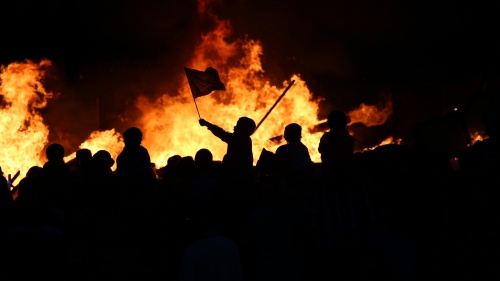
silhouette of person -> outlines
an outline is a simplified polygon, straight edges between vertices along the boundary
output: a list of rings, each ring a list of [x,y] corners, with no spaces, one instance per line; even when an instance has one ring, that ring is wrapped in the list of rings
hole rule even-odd
[[[16,206],[33,206],[37,204],[33,203],[38,201],[40,197],[44,197],[40,194],[44,192],[44,190],[40,188],[41,180],[43,176],[43,168],[39,166],[32,166],[28,171],[23,179],[21,179],[18,185],[18,194],[15,200]]]
[[[227,237],[219,232],[217,220],[218,214],[215,202],[205,198],[200,200],[195,199],[196,207],[191,217],[193,226],[196,234],[193,240],[182,250],[179,269],[179,280],[183,281],[194,280],[223,280],[244,281],[243,268],[239,247],[235,241]]]
[[[328,115],[328,119],[327,123],[330,130],[322,135],[319,145],[318,150],[321,155],[322,167],[322,171],[327,172],[344,172],[349,171],[352,167],[354,154],[355,140],[353,136],[351,136],[346,128],[349,122],[348,116],[342,110],[334,110]]]
[[[57,143],[52,143],[46,147],[46,156],[47,160],[42,167],[43,171],[43,183],[46,195],[48,196],[48,204],[55,204],[59,206],[64,206],[64,201],[70,190],[69,186],[70,180],[70,166],[65,163],[64,159],[65,149],[61,144]]]
[[[70,187],[70,167],[64,162],[64,147],[57,143],[51,143],[45,150],[47,160],[41,169],[34,165],[29,171],[30,175],[21,180],[18,196],[15,201],[15,211],[12,216],[7,236],[10,246],[5,250],[9,257],[7,268],[20,280],[27,280],[37,276],[60,280],[67,272],[69,263],[66,254],[66,242],[68,237],[66,232],[67,220],[67,203]]]
[[[111,171],[111,166],[115,163],[108,151],[104,150],[98,150],[90,159],[88,165],[88,175],[85,181],[80,181],[74,186],[77,186],[72,193],[68,215],[66,230],[70,242],[69,247],[72,266],[76,269],[74,273],[83,275],[90,274],[102,274],[102,268],[97,265],[101,259],[107,258],[111,260],[109,255],[114,255],[113,244],[108,238],[118,239],[123,232],[120,226],[121,217],[116,213],[121,213],[119,201],[120,199],[115,182],[115,175]],[[105,270],[109,270],[109,265]]]
[[[160,179],[166,183],[168,182],[172,182],[174,179],[177,173],[176,172],[178,162],[182,159],[182,156],[178,155],[174,155],[170,157],[169,157],[165,166],[160,169],[161,173]]]
[[[125,265],[121,274],[126,275],[133,275],[137,274],[147,266],[147,261],[151,256],[146,255],[152,242],[145,237],[152,226],[152,211],[154,206],[153,201],[156,190],[156,175],[152,166],[150,155],[147,149],[142,145],[143,135],[142,131],[136,127],[130,127],[124,131],[123,136],[125,146],[116,159],[116,177],[120,191],[118,192],[122,198],[123,207],[121,211],[127,215],[127,224],[124,228],[123,232],[123,236],[127,241],[131,255],[124,259],[125,256],[120,257],[120,262]]]
[[[106,150],[99,150],[90,158],[91,168],[92,175],[96,178],[100,180],[104,177],[114,176],[113,175],[111,168],[114,164],[115,162],[110,153]]]
[[[89,149],[83,148],[82,149],[78,149],[76,152],[75,161],[76,159],[76,170],[80,173],[86,175],[88,174],[91,161],[92,157],[92,153]]]
[[[206,149],[207,148],[202,148],[197,151],[194,158],[196,171],[198,175],[206,175],[210,173],[212,167],[213,161],[213,156],[210,150]]]
[[[45,198],[48,205],[56,208],[64,216],[66,201],[71,191],[71,177],[70,167],[64,160],[65,149],[60,143],[53,143],[48,145],[45,152],[47,160],[42,167],[42,176],[43,194],[39,194]]]
[[[151,169],[151,161],[150,156],[148,151],[145,147],[141,145],[143,137],[142,131],[136,127],[131,127],[124,131],[123,135],[125,146],[116,159],[116,174],[119,178],[124,179],[132,179],[138,176],[141,170],[147,169]]]
[[[287,143],[278,147],[275,154],[278,172],[281,177],[283,177],[290,187],[298,186],[302,186],[308,183],[314,173],[315,167],[310,157],[308,149],[301,141],[302,133],[302,129],[300,125],[296,123],[291,123],[285,127],[284,133],[284,137]]]
[[[303,267],[305,255],[304,244],[300,222],[301,207],[293,203],[295,196],[285,181],[277,175],[270,175],[263,179],[261,192],[262,204],[251,211],[246,222],[245,228],[242,234],[241,253],[245,271],[246,280],[312,280],[303,277]]]
[[[14,205],[14,197],[13,197],[7,180],[0,166],[0,230],[2,234],[0,237],[3,237],[3,234],[8,224],[7,224],[9,212]],[[3,262],[2,257],[3,259],[3,254],[0,253],[0,262]],[[0,247],[3,247],[3,242],[0,242]],[[1,239],[4,240],[6,239]]]
[[[212,198],[216,192],[218,183],[217,174],[214,170],[213,157],[212,152],[204,147],[196,152],[194,160],[195,168],[195,173],[193,178],[191,182],[193,189],[194,194],[198,199],[205,198]]]
[[[256,128],[256,124],[251,118],[245,117],[241,117],[237,122],[233,133],[228,132],[218,126],[211,123],[203,119],[198,120],[201,126],[206,126],[213,134],[227,144],[227,151],[222,161],[225,171],[231,174],[239,176],[247,177],[251,179],[253,176],[253,161],[252,140],[250,136],[252,135]]]
[[[43,166],[44,172],[54,176],[61,175],[67,176],[69,174],[70,168],[64,161],[64,155],[65,151],[63,146],[58,143],[51,143],[46,149],[46,153],[47,161]]]
[[[14,201],[11,192],[9,188],[8,182],[4,175],[3,171],[0,166],[0,209],[3,210],[11,207]]]

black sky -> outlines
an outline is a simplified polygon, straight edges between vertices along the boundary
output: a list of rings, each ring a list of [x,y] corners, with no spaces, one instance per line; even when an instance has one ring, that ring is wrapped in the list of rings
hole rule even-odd
[[[364,79],[370,81],[389,83],[421,79],[417,73],[424,72],[421,76],[432,76],[433,68],[440,67],[441,79],[461,79],[480,68],[488,59],[499,36],[498,4],[481,1],[398,1],[394,0],[374,1],[361,0],[309,1],[294,3],[287,1],[239,0],[235,1],[220,1],[213,4],[215,13],[221,17],[230,19],[236,36],[248,35],[263,42],[266,61],[273,65],[294,71],[304,72],[317,66],[315,72],[327,72],[341,79]],[[2,5],[2,29],[1,64],[28,58],[48,57],[76,71],[88,64],[106,62],[127,58],[139,61],[154,61],[156,57],[171,52],[172,57],[179,48],[193,41],[204,28],[196,12],[196,1],[140,1],[136,0],[114,1],[72,1],[53,0],[49,1],[23,1]]]
[[[448,107],[464,104],[470,98],[498,48],[500,32],[499,4],[494,1],[400,1],[393,0],[373,1],[363,0],[299,1],[238,0],[234,1],[212,1],[213,12],[221,18],[231,20],[234,38],[248,37],[261,41],[264,49],[263,65],[266,71],[277,83],[299,72],[315,94],[328,98],[323,106],[326,112],[333,107],[349,110],[362,102],[375,103],[382,91],[392,92],[395,101],[401,104],[398,110],[408,115],[408,123],[417,122],[446,111]],[[96,96],[113,100],[114,106],[103,114],[117,116],[124,112],[131,99],[138,93],[156,95],[163,93],[177,85],[165,85],[154,81],[173,74],[184,66],[201,33],[209,28],[197,12],[197,2],[193,0],[160,1],[139,0],[111,1],[18,1],[1,5],[2,29],[0,48],[0,64],[5,65],[14,61],[35,60],[46,57],[57,65],[64,84],[60,90],[84,101],[93,101]],[[453,88],[453,92],[442,92]]]

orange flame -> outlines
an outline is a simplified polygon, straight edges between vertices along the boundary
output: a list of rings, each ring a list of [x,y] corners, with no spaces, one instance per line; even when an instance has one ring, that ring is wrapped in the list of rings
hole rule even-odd
[[[217,21],[218,25],[215,30],[203,36],[189,67],[203,70],[210,65],[217,69],[226,86],[226,92],[215,92],[207,96],[199,97],[196,101],[201,117],[231,132],[238,119],[243,116],[250,117],[258,124],[290,83],[286,80],[281,87],[271,85],[263,76],[264,72],[261,63],[262,48],[259,41],[250,40],[228,43],[224,40],[229,34],[230,30],[228,21]],[[145,97],[139,99],[137,105],[142,112],[141,125],[145,136],[144,143],[152,156],[152,161],[160,165],[165,165],[169,157],[175,154],[193,156],[200,148],[208,148],[213,154],[215,160],[221,160],[226,151],[226,145],[198,123],[198,116],[187,81],[177,95],[171,96],[166,94],[157,101],[151,102]],[[295,82],[280,102],[252,136],[254,151],[254,164],[257,160],[263,148],[273,151],[284,141],[277,143],[268,140],[273,137],[282,134],[285,126],[292,122],[300,124],[305,132],[317,124],[318,106],[320,99],[314,99],[300,75],[296,74],[291,77]],[[303,141],[310,149],[314,160],[319,161],[317,150],[319,135],[304,134]],[[225,63],[243,52],[243,56],[235,66],[230,67]]]
[[[226,87],[226,91],[217,91],[195,100],[201,117],[231,132],[239,117],[245,116],[253,118],[257,125],[291,82],[295,82],[280,102],[252,136],[253,144],[254,164],[258,159],[263,148],[274,152],[279,145],[284,144],[285,140],[271,141],[270,139],[283,134],[284,127],[291,123],[301,124],[303,131],[302,142],[308,147],[313,161],[320,162],[320,156],[317,150],[322,131],[310,132],[321,122],[317,119],[321,98],[314,98],[300,74],[294,74],[280,86],[273,85],[265,78],[261,60],[263,50],[259,41],[246,39],[230,42],[226,40],[231,33],[230,23],[210,14],[210,18],[215,22],[215,29],[201,36],[191,62],[186,67],[203,70],[210,65],[218,70],[220,76]],[[47,143],[48,129],[34,109],[45,107],[47,99],[52,96],[45,91],[39,81],[43,74],[42,66],[50,65],[50,61],[44,60],[39,65],[29,62],[24,64],[14,63],[2,70],[0,94],[5,97],[0,115],[2,151],[0,155],[0,164],[10,171],[20,170],[24,173],[29,167],[40,164],[40,153]],[[172,155],[193,156],[200,148],[207,148],[214,154],[214,160],[221,160],[227,149],[226,145],[198,123],[198,114],[182,67],[177,78],[186,81],[177,93],[166,93],[153,102],[143,95],[137,99],[136,106],[142,114],[138,122],[144,136],[143,145],[149,150],[152,161],[159,167],[164,166]],[[94,131],[80,147],[89,149],[94,153],[101,149],[109,151],[115,160],[124,145],[122,136],[113,129],[102,132]],[[392,113],[392,103],[389,99],[382,108],[363,104],[358,108],[348,113],[352,122],[361,122],[368,126],[382,125]],[[200,1],[199,13],[210,12],[207,6],[209,2]],[[65,162],[73,159],[77,153],[65,157]]]
[[[392,114],[392,100],[390,96],[386,96],[384,104],[380,106],[372,105],[367,105],[363,103],[356,109],[349,112],[346,114],[351,118],[350,124],[358,123],[362,123],[368,127],[375,126],[383,125]]]
[[[483,132],[473,132],[470,134],[471,142],[469,145],[469,146],[474,144],[479,141],[481,141],[488,138],[488,136]]]
[[[377,145],[372,147],[365,148],[361,151],[368,151],[376,149],[378,147],[386,145],[395,144],[400,145],[402,141],[402,139],[394,139],[394,137],[390,136],[382,141],[381,143]]]
[[[97,131],[92,132],[87,140],[78,147],[81,149],[89,149],[91,152],[93,154],[100,150],[106,150],[110,153],[112,158],[115,160],[124,147],[123,138],[121,134],[115,131],[115,129],[112,129],[101,132]],[[76,157],[76,151],[64,158],[65,162],[68,162]],[[116,162],[112,167],[113,171],[116,167]]]
[[[45,73],[44,69],[52,64],[49,60],[43,60],[37,64],[28,60],[23,63],[17,62],[9,64],[7,67],[1,66],[0,71],[0,95],[1,99],[0,112],[0,165],[6,174],[13,174],[20,170],[20,178],[24,177],[29,168],[36,165],[41,166],[41,157],[44,147],[48,142],[49,128],[43,123],[43,119],[37,110],[43,108],[47,105],[47,100],[53,97],[52,93],[46,91],[40,81]]]

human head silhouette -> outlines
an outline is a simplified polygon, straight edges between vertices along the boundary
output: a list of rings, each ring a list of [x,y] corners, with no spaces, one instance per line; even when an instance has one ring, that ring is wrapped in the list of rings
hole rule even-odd
[[[43,172],[43,168],[35,165],[35,166],[30,167],[26,174],[26,177],[34,177],[41,176]]]
[[[186,179],[192,176],[195,170],[195,162],[193,157],[191,156],[183,156],[179,161],[177,165],[177,171],[180,177]]]
[[[167,160],[167,165],[172,166],[176,165],[180,160],[181,158],[182,160],[182,156],[178,155],[174,155],[170,157]]]
[[[88,163],[92,158],[92,154],[90,150],[85,148],[83,148],[76,151],[76,156],[77,164],[80,165],[83,163]]]
[[[234,128],[234,132],[236,133],[240,133],[246,136],[251,136],[255,130],[256,129],[256,125],[253,119],[246,117],[241,117],[237,122],[236,126]]]
[[[285,127],[284,133],[284,137],[287,142],[293,142],[300,141],[301,137],[301,129],[302,129],[300,125],[296,123],[291,123]]]
[[[58,161],[63,160],[64,156],[64,148],[61,144],[57,143],[51,143],[46,149],[46,156],[48,161]]]
[[[195,162],[196,167],[202,167],[200,168],[208,167],[212,164],[213,160],[213,156],[209,149],[205,149],[207,148],[202,148],[196,152],[194,160]]]
[[[125,146],[131,146],[140,145],[142,141],[142,136],[143,138],[142,132],[139,128],[135,127],[130,127],[125,131],[123,135]]]
[[[98,150],[92,157],[92,162],[94,166],[95,167],[101,170],[105,170],[109,169],[113,166],[115,162],[111,155],[108,151],[104,150]]]
[[[334,130],[338,130],[345,129],[347,125],[349,122],[349,118],[343,111],[339,110],[334,110],[328,115],[328,119],[327,123],[330,129]]]

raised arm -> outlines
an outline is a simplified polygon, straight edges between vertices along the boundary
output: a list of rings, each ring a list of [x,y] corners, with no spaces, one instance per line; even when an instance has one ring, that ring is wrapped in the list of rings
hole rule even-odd
[[[232,135],[232,134],[226,131],[218,126],[211,123],[203,119],[199,119],[199,124],[208,128],[215,136],[219,138],[223,141],[227,143],[230,139]]]

